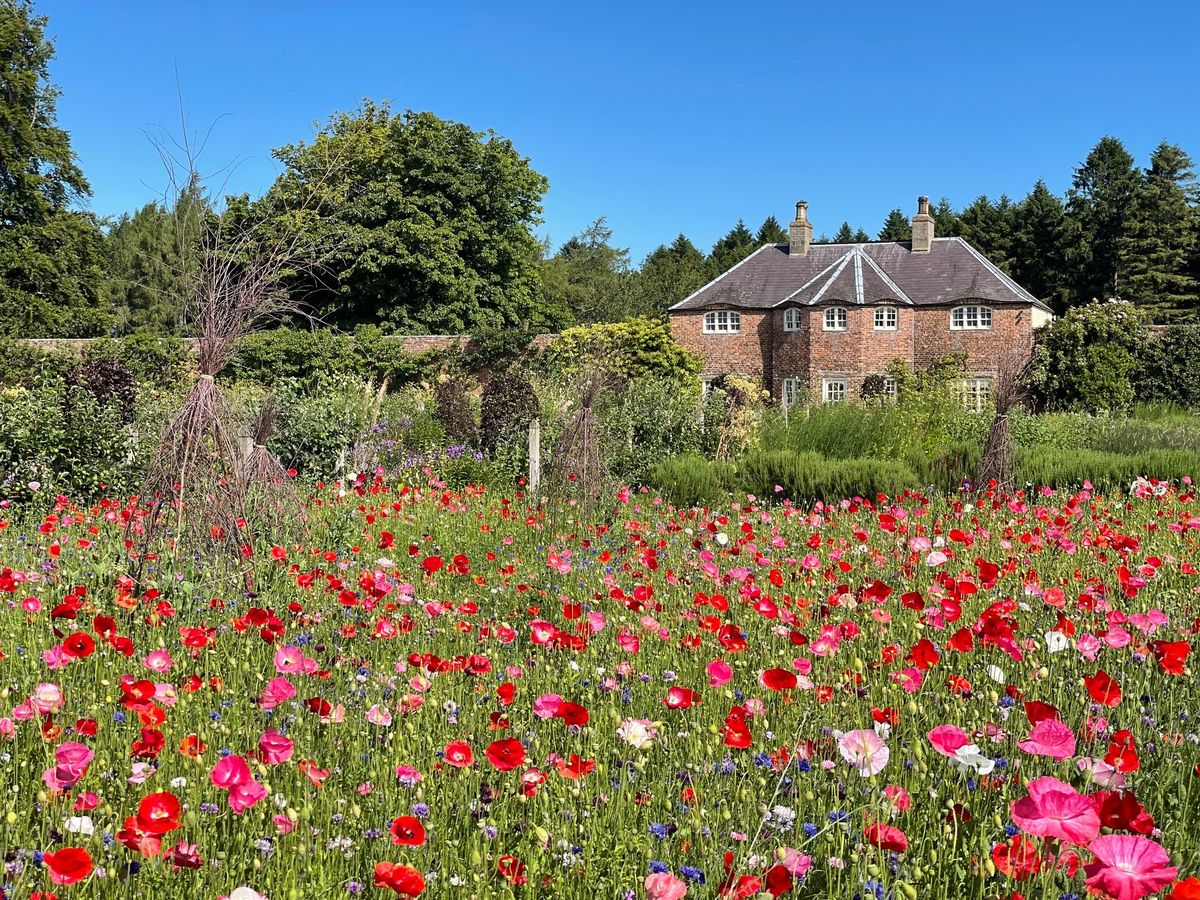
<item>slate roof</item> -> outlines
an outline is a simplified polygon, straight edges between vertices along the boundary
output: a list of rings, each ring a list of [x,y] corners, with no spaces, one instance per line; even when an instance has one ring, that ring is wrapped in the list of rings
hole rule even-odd
[[[935,238],[929,253],[912,253],[910,242],[881,242],[850,244],[813,244],[805,257],[791,258],[787,244],[765,245],[737,265],[672,307],[671,311],[697,310],[716,306],[763,309],[789,304],[808,305],[834,301],[849,304],[871,304],[883,301],[916,306],[953,304],[965,300],[980,300],[995,304],[1034,305],[1049,311],[1049,307],[1017,284],[960,237]]]

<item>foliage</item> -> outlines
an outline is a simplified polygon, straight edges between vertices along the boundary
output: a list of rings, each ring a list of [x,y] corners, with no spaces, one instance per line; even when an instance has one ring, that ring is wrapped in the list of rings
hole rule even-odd
[[[764,498],[776,497],[801,502],[836,499],[855,496],[872,499],[878,494],[895,494],[918,483],[917,475],[910,467],[898,462],[871,458],[831,460],[813,452],[755,451],[746,455],[739,465],[739,478],[748,492]]]
[[[70,353],[42,350],[36,345],[20,338],[5,338],[0,335],[0,387],[28,386],[44,378],[61,377],[73,363],[73,357]]]
[[[551,372],[572,373],[587,368],[600,368],[611,376],[631,380],[647,377],[678,379],[696,376],[700,371],[700,361],[675,341],[667,323],[644,318],[634,318],[627,321],[569,328],[552,341],[543,355],[543,363]]]
[[[569,311],[569,320],[580,323],[615,322],[636,314],[639,306],[628,250],[611,245],[612,231],[604,217],[599,217],[586,229],[563,244],[555,254],[542,262],[540,271],[543,291],[549,308],[564,312]]]
[[[29,0],[14,0],[0,7],[0,82],[6,87],[0,95],[0,234],[0,334],[28,337],[85,336],[101,333],[108,322],[102,289],[103,273],[102,238],[95,216],[69,209],[74,201],[90,197],[90,188],[74,157],[68,133],[56,125],[57,88],[49,82],[49,64],[55,49],[45,33],[46,18],[36,15]]]
[[[716,508],[729,499],[731,489],[735,479],[735,470],[732,464],[711,461],[696,452],[666,458],[654,464],[649,473],[650,483],[666,498],[679,507],[693,507]]]
[[[1121,251],[1128,216],[1139,187],[1139,176],[1132,157],[1118,139],[1107,135],[1092,150],[1075,174],[1072,188],[1068,192],[1067,210],[1074,226],[1071,259],[1076,279],[1075,296],[1082,302],[1121,296],[1127,259]]]
[[[339,462],[372,422],[374,393],[370,386],[350,376],[330,373],[309,379],[283,378],[276,381],[274,390],[279,412],[274,432],[267,445],[285,467],[297,470],[301,476],[312,479],[339,475]]]
[[[607,443],[605,453],[613,476],[624,484],[645,484],[656,463],[668,457],[698,451],[702,448],[703,425],[697,409],[698,391],[694,380],[652,379],[633,380],[601,409]]]
[[[707,283],[713,276],[713,264],[681,233],[669,246],[661,246],[648,255],[638,272],[637,285],[640,313],[649,317],[665,316],[668,309]],[[780,239],[776,231],[782,232],[782,240],[786,242],[787,236],[772,217],[760,231],[755,243],[774,243]]]
[[[360,326],[351,334],[342,334],[326,329],[309,330],[290,328],[279,328],[255,332],[240,340],[228,370],[232,378],[270,385],[281,379],[310,379],[323,374],[358,375],[394,389],[427,376],[438,362],[440,355],[435,351],[414,355],[405,353],[402,341],[392,339],[376,326]]]
[[[1028,378],[1030,387],[1043,407],[1055,409],[1108,410],[1113,411],[1129,409],[1135,398],[1133,382],[1137,367],[1137,359],[1148,337],[1144,315],[1129,302],[1110,301],[1078,308],[1058,319],[1045,330],[1037,347]]]
[[[122,425],[129,425],[134,421],[136,414],[137,389],[134,375],[118,360],[110,356],[95,356],[83,360],[68,370],[64,378],[66,389],[64,396],[67,419],[88,414],[91,409],[79,407],[78,400],[84,392],[90,394],[98,407],[115,409]]]
[[[878,241],[910,241],[912,236],[911,222],[898,207],[889,212],[878,235]]]
[[[457,360],[458,366],[466,373],[496,372],[506,370],[528,357],[531,343],[530,334],[523,329],[479,328],[471,334],[466,347]]]
[[[1145,344],[1140,356],[1135,377],[1137,398],[1144,402],[1165,402],[1200,410],[1200,327],[1170,327]]]
[[[548,183],[505,138],[423,112],[393,113],[388,105],[365,101],[358,111],[334,115],[311,143],[291,144],[274,151],[284,170],[254,213],[279,218],[279,228],[313,231],[312,238],[323,250],[324,276],[297,280],[292,287],[326,323],[344,328],[373,323],[396,332],[457,334],[483,326],[498,327],[528,323],[536,331],[557,325],[564,313],[541,302],[537,269],[539,244],[530,230],[540,222],[541,202]],[[282,216],[290,200],[311,193],[317,199],[312,215]],[[329,161],[338,160],[338,175],[328,179]]]
[[[437,382],[434,389],[435,407],[434,417],[449,440],[472,445],[478,436],[478,425],[467,394],[467,387],[464,378],[451,376],[442,376]]]
[[[1018,481],[1025,484],[1072,488],[1091,483],[1097,490],[1106,492],[1128,490],[1139,477],[1149,477],[1178,480],[1184,477],[1193,477],[1200,468],[1200,451],[1177,449],[1148,450],[1133,454],[1092,450],[1075,450],[1068,455],[1045,448],[1025,449],[1019,456],[1017,472]]]
[[[479,434],[481,447],[488,453],[494,453],[500,445],[525,440],[529,424],[539,413],[538,399],[529,381],[521,375],[510,372],[501,372],[490,378],[483,389],[480,400]]]

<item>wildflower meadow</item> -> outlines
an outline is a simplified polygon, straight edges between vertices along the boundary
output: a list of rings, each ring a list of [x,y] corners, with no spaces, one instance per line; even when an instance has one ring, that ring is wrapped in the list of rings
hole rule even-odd
[[[5,898],[618,897],[979,898],[1200,896],[1200,781],[1193,638],[1200,625],[1200,503],[1192,486],[1140,482],[1127,497],[1080,491],[880,497],[802,508],[747,498],[722,510],[677,509],[647,493],[620,492],[603,506],[538,506],[520,495],[360,477],[351,486],[318,488],[307,500],[307,540],[257,553],[245,547],[238,573],[183,545],[150,556],[136,581],[131,557],[146,511],[134,501],[78,506],[59,496],[40,511],[0,521],[2,697],[0,736]]]

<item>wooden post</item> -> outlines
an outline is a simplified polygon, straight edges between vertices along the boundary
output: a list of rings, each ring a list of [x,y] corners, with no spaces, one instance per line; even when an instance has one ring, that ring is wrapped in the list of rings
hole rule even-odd
[[[540,421],[537,417],[529,423],[528,442],[529,470],[528,488],[531,496],[536,496],[540,487],[541,472],[540,451]]]
[[[250,456],[254,446],[254,440],[252,435],[239,435],[237,439],[240,457],[243,461]]]

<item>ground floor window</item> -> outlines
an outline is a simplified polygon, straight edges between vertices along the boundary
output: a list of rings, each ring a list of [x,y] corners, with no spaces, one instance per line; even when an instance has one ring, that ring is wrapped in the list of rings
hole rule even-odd
[[[845,378],[837,377],[822,379],[822,398],[823,402],[828,404],[845,402],[847,398],[847,382]]]
[[[976,376],[963,379],[958,386],[959,394],[965,409],[971,412],[983,412],[991,402],[992,390],[992,378],[988,376]]]
[[[782,398],[784,409],[790,408],[802,400],[804,389],[804,381],[802,377],[798,376],[787,376],[782,379]]]
[[[884,376],[883,381],[884,390],[883,395],[889,400],[896,400],[898,391],[897,386],[897,379],[893,376]]]

